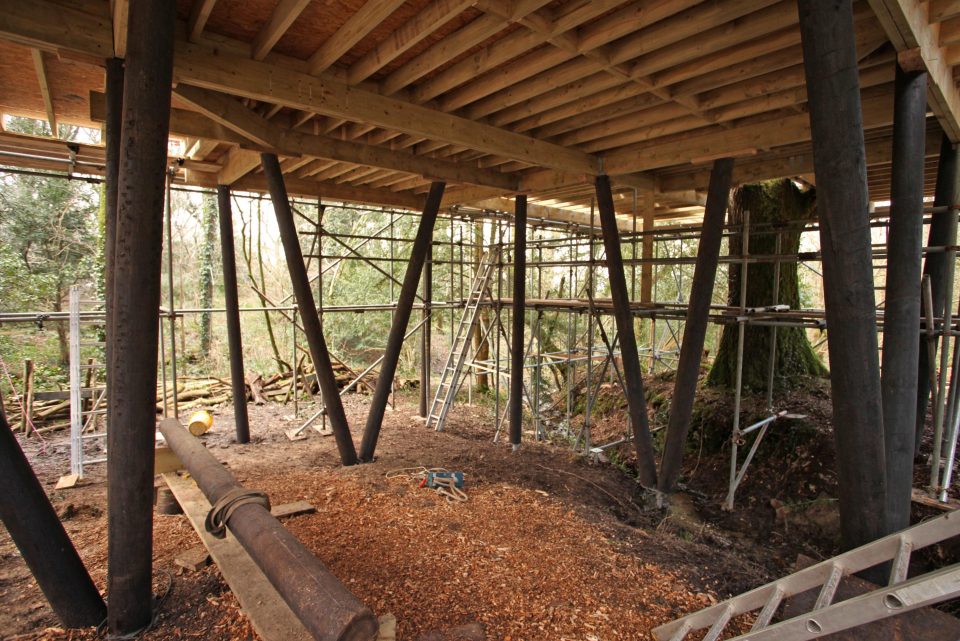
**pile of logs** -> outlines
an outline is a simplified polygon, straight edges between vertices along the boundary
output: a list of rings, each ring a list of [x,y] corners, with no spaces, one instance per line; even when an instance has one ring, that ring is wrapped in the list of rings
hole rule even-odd
[[[17,394],[4,398],[9,423],[17,429],[27,434],[49,432],[70,427],[70,409],[69,390],[35,391],[32,362],[26,361],[21,381],[22,387]],[[214,377],[204,378],[179,377],[177,383],[178,409],[182,412],[200,408],[208,409],[231,401],[231,386],[229,380]],[[286,403],[292,400],[294,392],[292,372],[288,371],[267,377],[251,372],[246,377],[247,400],[262,406],[269,401]],[[102,424],[102,417],[106,404],[106,396],[95,385],[95,381],[89,378],[82,394],[85,412],[96,411],[92,417],[85,416],[83,421],[91,423],[87,428],[98,429],[96,423]],[[302,395],[311,396],[319,392],[313,368],[305,372],[302,362],[295,389]],[[358,373],[339,361],[334,361],[334,371],[339,387],[344,388],[354,380]],[[366,374],[361,381],[353,386],[352,391],[371,392],[377,373],[373,371]],[[160,383],[157,389],[157,413],[163,413],[165,396],[169,404],[173,391],[172,385],[168,385],[165,391]],[[31,421],[23,421],[24,408]]]

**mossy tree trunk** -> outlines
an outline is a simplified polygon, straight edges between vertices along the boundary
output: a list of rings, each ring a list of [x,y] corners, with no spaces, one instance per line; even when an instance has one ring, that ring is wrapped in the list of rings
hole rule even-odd
[[[776,237],[780,233],[780,255],[793,255],[799,251],[801,227],[790,223],[810,218],[815,210],[815,195],[813,191],[803,192],[790,180],[785,179],[741,186],[736,191],[728,216],[732,224],[740,224],[748,211],[750,223],[749,254],[753,256],[769,256],[777,253]],[[800,378],[826,375],[826,370],[810,344],[803,328],[780,326],[776,333],[776,357],[775,388],[788,388]],[[773,327],[747,325],[744,338],[743,387],[750,389],[766,389]],[[706,381],[712,386],[734,387],[736,379],[738,324],[724,325],[716,358]],[[749,263],[747,277],[746,304],[749,308],[774,305],[774,262]],[[794,262],[781,262],[777,303],[795,309],[800,308],[798,264]],[[742,266],[730,263],[728,305],[740,306]],[[731,255],[741,255],[742,237],[732,236],[729,241]]]
[[[203,309],[208,310],[213,307],[213,259],[217,237],[217,204],[213,195],[205,194],[203,198],[202,212],[201,214],[203,233],[202,249],[200,253],[199,278],[199,286],[201,298],[200,304]],[[211,312],[203,311],[200,317],[200,351],[204,355],[209,353],[212,341],[211,320]]]

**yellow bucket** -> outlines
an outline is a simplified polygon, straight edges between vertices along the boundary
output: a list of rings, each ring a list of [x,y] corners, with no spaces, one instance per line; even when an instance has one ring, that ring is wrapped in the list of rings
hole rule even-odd
[[[195,436],[199,436],[210,430],[213,424],[213,417],[209,412],[203,411],[197,411],[191,417],[188,426],[188,430]]]

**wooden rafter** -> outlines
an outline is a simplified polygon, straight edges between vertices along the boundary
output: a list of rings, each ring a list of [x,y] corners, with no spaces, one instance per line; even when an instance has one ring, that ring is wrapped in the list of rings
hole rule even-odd
[[[191,41],[197,41],[200,37],[212,12],[217,0],[193,0],[187,31],[188,37]]]
[[[394,32],[352,65],[347,74],[348,84],[357,84],[365,80],[418,43],[424,38],[472,5],[476,0],[435,0]]]
[[[119,58],[125,57],[127,45],[127,28],[129,13],[129,0],[111,0],[111,12],[113,33],[114,51],[114,55]]]
[[[38,49],[32,49],[31,51],[34,67],[43,101],[48,123],[54,138],[59,138],[58,125],[48,77],[42,51]]]
[[[309,60],[309,73],[316,75],[325,71],[344,54],[398,8],[405,0],[367,0],[366,4],[349,18],[346,23],[317,50]]]
[[[270,18],[254,39],[252,50],[252,57],[256,60],[263,60],[267,55],[306,7],[312,0],[282,0],[274,9]]]

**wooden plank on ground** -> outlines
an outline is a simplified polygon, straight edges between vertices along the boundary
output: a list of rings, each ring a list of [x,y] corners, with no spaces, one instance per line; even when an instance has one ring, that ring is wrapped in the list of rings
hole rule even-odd
[[[174,473],[165,473],[162,477],[174,494],[201,540],[207,549],[262,641],[309,641],[312,637],[232,534],[228,531],[225,539],[217,539],[205,531],[204,520],[211,506],[193,480],[183,478]]]
[[[271,515],[278,519],[306,514],[311,514],[316,512],[316,507],[303,500],[271,507]]]
[[[944,511],[951,511],[960,508],[960,502],[955,499],[950,499],[946,502],[941,502],[915,487],[912,491],[912,501],[925,506],[935,508]]]

